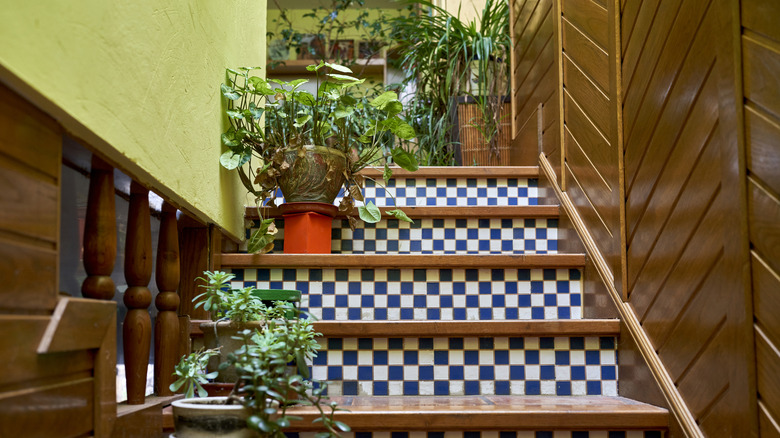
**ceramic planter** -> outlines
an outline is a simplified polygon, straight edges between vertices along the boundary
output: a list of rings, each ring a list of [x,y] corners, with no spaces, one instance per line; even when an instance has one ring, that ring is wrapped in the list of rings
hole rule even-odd
[[[289,167],[278,179],[279,185],[286,202],[311,202],[332,204],[339,192],[345,180],[344,172],[347,165],[346,156],[338,150],[321,146],[306,145],[302,147],[303,153],[298,150],[286,151],[285,160]]]
[[[203,398],[193,398],[174,401],[172,407],[176,438],[254,438],[258,435],[246,426],[246,421],[249,416],[249,411],[240,404],[225,405],[226,397],[207,397]]]
[[[337,207],[332,204],[320,203],[296,202],[294,203],[286,203],[281,206],[281,210],[284,220],[284,253],[291,254],[331,254],[331,247],[332,221],[338,211]]]

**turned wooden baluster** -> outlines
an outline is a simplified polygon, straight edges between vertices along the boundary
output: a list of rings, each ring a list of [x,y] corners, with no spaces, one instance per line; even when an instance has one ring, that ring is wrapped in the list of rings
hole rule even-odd
[[[148,286],[151,278],[152,266],[151,220],[148,198],[148,190],[135,182],[132,182],[126,235],[124,271],[128,287],[124,295],[124,302],[128,310],[124,321],[123,330],[124,353],[127,383],[128,404],[142,404],[145,399],[145,390],[151,340],[151,320],[148,310],[152,296]]]
[[[156,282],[159,293],[156,298],[155,303],[158,311],[155,328],[155,390],[157,395],[164,396],[173,395],[168,386],[174,381],[172,375],[175,365],[178,360],[179,342],[179,323],[178,310],[180,299],[176,291],[179,285],[180,269],[178,230],[176,215],[176,208],[165,202],[162,208],[162,217],[159,234],[156,265]]]
[[[84,297],[96,299],[111,300],[115,292],[115,286],[111,276],[115,262],[117,247],[113,173],[113,168],[97,156],[93,156],[92,160],[90,181],[83,242],[83,261],[87,276],[82,285],[82,293]]]

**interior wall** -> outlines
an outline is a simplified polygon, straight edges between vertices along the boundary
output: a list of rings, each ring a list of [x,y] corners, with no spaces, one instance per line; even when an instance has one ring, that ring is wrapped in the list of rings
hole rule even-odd
[[[741,4],[741,43],[744,80],[744,100],[743,109],[745,132],[746,164],[745,169],[748,204],[747,212],[749,231],[755,346],[756,350],[757,388],[759,427],[761,437],[780,437],[780,313],[780,246],[777,241],[780,236],[780,31],[777,24],[780,19],[780,3],[754,0],[743,0]]]
[[[65,128],[143,184],[155,187],[165,197],[207,222],[215,222],[237,238],[243,235],[244,191],[234,174],[221,170],[218,159],[221,152],[220,135],[225,125],[219,89],[227,67],[265,64],[266,2],[243,0],[227,3],[217,0],[191,2],[159,1],[108,2],[99,0],[88,0],[76,3],[13,1],[0,8],[0,79],[57,119]]]

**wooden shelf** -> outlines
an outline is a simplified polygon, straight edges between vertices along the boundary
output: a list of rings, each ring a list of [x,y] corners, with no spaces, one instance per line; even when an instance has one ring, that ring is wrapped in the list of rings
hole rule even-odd
[[[274,68],[270,68],[270,60],[267,71],[269,76],[282,75],[300,75],[313,76],[314,74],[305,68],[309,65],[318,63],[314,60],[290,60],[284,61],[284,65],[280,65]],[[359,76],[372,75],[384,75],[384,71],[386,66],[386,59],[371,59],[369,60],[357,60],[356,64],[350,66],[355,75]]]

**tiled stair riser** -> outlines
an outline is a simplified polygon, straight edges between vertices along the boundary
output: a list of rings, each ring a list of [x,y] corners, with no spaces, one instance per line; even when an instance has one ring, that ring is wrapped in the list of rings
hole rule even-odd
[[[234,269],[235,278],[231,287],[252,287],[262,289],[297,289],[303,292],[301,308],[321,320],[516,320],[539,319],[582,319],[580,271],[574,269],[302,269]]]
[[[498,337],[494,338],[457,337],[453,338],[341,338],[320,339],[321,351],[312,366],[312,378],[329,382],[328,395],[353,396],[437,395],[441,396],[476,395],[617,395],[617,371],[615,341],[613,337]]]
[[[365,184],[364,195],[366,202],[371,201],[378,206],[511,206],[538,205],[538,180],[530,178],[416,178],[400,177],[389,180],[386,189],[367,179]],[[277,206],[283,202],[281,193],[278,193]],[[334,202],[338,205],[342,196],[341,192]]]
[[[557,219],[532,218],[488,219],[442,219],[418,218],[412,223],[391,219],[385,219],[376,224],[361,223],[353,232],[346,220],[333,219],[331,253],[352,254],[395,254],[399,253],[438,254],[557,254]],[[275,221],[279,231],[276,235],[274,253],[282,253],[284,248],[284,220],[280,218]]]
[[[410,432],[353,432],[341,434],[342,438],[663,438],[663,431],[641,431],[637,430],[621,431],[578,431],[546,430],[544,431],[465,431],[431,432],[420,431]],[[315,432],[309,433],[287,433],[288,438],[315,438]]]

